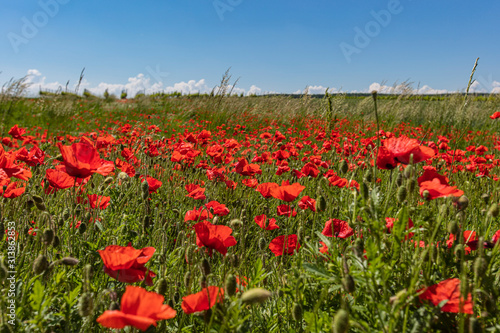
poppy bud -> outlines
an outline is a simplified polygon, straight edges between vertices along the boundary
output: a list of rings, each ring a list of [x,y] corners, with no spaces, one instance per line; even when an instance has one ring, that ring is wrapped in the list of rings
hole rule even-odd
[[[78,264],[79,262],[79,260],[75,258],[71,257],[64,257],[61,261],[62,264],[69,266],[74,266]]]
[[[349,169],[348,163],[344,160],[343,160],[340,162],[339,169],[342,174],[345,174]]]
[[[64,220],[68,220],[70,218],[71,214],[69,208],[65,208],[63,211],[63,215],[62,215]]]
[[[47,244],[51,244],[54,239],[54,230],[50,229],[46,229],[43,233],[42,238],[44,243]]]
[[[54,237],[52,244],[53,247],[56,248],[60,245],[60,239],[57,235],[55,236]]]
[[[365,202],[368,201],[369,195],[369,189],[367,183],[368,182],[363,181],[362,183],[361,190],[361,194]]]
[[[499,208],[497,204],[495,203],[491,205],[489,209],[488,214],[493,217],[497,217],[499,214]]]
[[[107,177],[104,181],[103,183],[107,185],[113,182],[113,177]]]
[[[405,200],[407,196],[407,190],[405,186],[400,186],[398,189],[397,194],[397,198],[400,203],[403,203]]]
[[[371,92],[373,100],[376,101],[377,97],[377,92],[378,91],[374,90]]]
[[[455,248],[454,253],[457,259],[460,259],[462,254],[464,251],[464,246],[461,244],[457,244]]]
[[[84,266],[83,271],[83,276],[86,281],[90,281],[92,278],[93,270],[91,265],[89,264],[88,264]]]
[[[301,321],[303,316],[303,310],[302,306],[298,303],[294,303],[292,311],[292,316],[295,321]]]
[[[118,179],[122,181],[126,181],[130,178],[128,174],[124,172],[120,172],[118,175]]]
[[[265,251],[263,250],[267,249],[267,240],[266,242],[265,238],[262,237],[259,239],[258,246],[261,251]]]
[[[242,221],[246,219],[246,210],[244,209],[242,209],[240,213],[240,220]]]
[[[64,161],[62,154],[58,154],[55,158],[57,160],[62,162],[63,161]]]
[[[481,198],[485,204],[488,204],[489,203],[490,195],[486,193],[482,194]]]
[[[189,245],[186,249],[184,254],[186,262],[189,264],[192,264],[193,260],[191,247]]]
[[[301,225],[297,230],[297,241],[299,244],[303,242],[303,229]]]
[[[363,179],[368,182],[372,182],[373,178],[373,174],[371,170],[369,169],[367,170],[366,170],[364,174]]]
[[[173,298],[174,302],[177,303],[179,302],[180,298],[180,294],[177,290],[175,293],[174,291]]]
[[[325,200],[324,196],[320,195],[316,201],[316,205],[317,211],[322,212],[326,210],[327,205],[326,198]]]
[[[353,293],[355,290],[355,283],[353,277],[349,274],[348,274],[342,279],[342,283],[346,292],[351,293]]]
[[[255,288],[247,291],[242,295],[241,300],[244,303],[250,304],[261,303],[265,301],[271,297],[271,292],[262,288]]]
[[[479,279],[483,277],[485,274],[488,268],[488,264],[487,260],[483,257],[477,257],[474,263],[474,272],[475,276]]]
[[[430,194],[428,190],[424,190],[422,193],[422,196],[424,200],[427,200]]]
[[[217,223],[219,219],[219,217],[218,216],[214,216],[212,220],[212,224],[217,224]]]
[[[143,219],[143,229],[145,230],[149,228],[150,224],[150,219],[149,215],[145,215]]]
[[[42,273],[45,272],[49,265],[49,263],[46,257],[47,256],[41,255],[36,258],[33,265],[33,267],[34,273],[37,275]]]
[[[93,299],[91,294],[89,293],[84,293],[81,297],[79,302],[78,309],[79,313],[82,317],[86,317],[92,314],[93,308]]]
[[[343,309],[340,309],[336,314],[333,321],[332,329],[334,333],[344,333],[348,332],[349,326],[349,315],[347,311]]]
[[[43,202],[43,198],[37,195],[32,195],[32,198],[36,205],[37,204],[42,204]]]
[[[86,233],[85,232],[87,229],[87,224],[85,222],[81,222],[81,223],[78,229],[80,234]]]
[[[184,279],[183,279],[185,287],[188,289],[189,289],[191,282],[191,273],[192,272],[188,271],[184,274]]]
[[[232,257],[232,261],[233,267],[238,268],[239,266],[239,257],[235,254],[233,254]]]
[[[0,221],[0,237],[3,237],[5,233],[5,227],[3,221]]]
[[[407,189],[409,193],[411,193],[415,190],[417,182],[416,179],[412,178],[407,180]]]
[[[403,175],[402,173],[398,173],[396,180],[396,182],[397,186],[401,186],[403,183]]]
[[[236,278],[233,274],[229,274],[226,279],[225,288],[226,291],[229,296],[234,296],[236,292],[236,287],[237,283]]]
[[[141,192],[141,196],[143,200],[147,200],[149,196],[149,192],[143,192],[145,191]]]
[[[414,169],[412,165],[408,165],[403,171],[403,174],[406,179],[408,179],[412,178],[413,173]]]
[[[206,276],[210,274],[211,272],[211,268],[209,263],[207,259],[205,258],[204,258],[201,263],[200,268],[203,275]]]
[[[451,234],[457,235],[459,231],[459,227],[457,222],[456,220],[452,220],[448,225],[448,232]]]
[[[457,204],[457,209],[461,211],[467,208],[467,207],[469,203],[469,199],[464,195],[463,195],[458,199]]]
[[[201,275],[203,276],[200,276],[199,280],[199,284],[202,289],[207,287],[207,279],[205,275]]]
[[[47,209],[44,203],[43,202],[39,203],[35,201],[35,206],[36,206],[38,210],[42,211],[46,211]]]
[[[35,202],[33,200],[29,199],[26,202],[26,207],[29,211],[35,204]]]
[[[230,225],[232,229],[243,226],[243,222],[240,220],[238,219],[234,219],[230,221]]]
[[[212,313],[212,309],[210,309],[206,310],[203,314],[203,318],[206,324],[209,324],[211,319]]]

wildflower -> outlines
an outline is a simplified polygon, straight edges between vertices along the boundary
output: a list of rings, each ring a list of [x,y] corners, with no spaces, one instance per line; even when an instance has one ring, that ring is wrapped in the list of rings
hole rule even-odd
[[[224,298],[224,290],[216,286],[210,286],[203,288],[200,292],[183,297],[181,307],[186,314],[190,314],[207,310],[211,308],[217,303],[223,302]]]
[[[416,292],[423,291],[418,297],[422,300],[429,300],[433,305],[437,306],[446,299],[448,302],[441,307],[441,311],[445,312],[473,314],[473,306],[470,292],[465,300],[460,291],[460,285],[461,281],[457,278],[443,280],[439,283],[426,288],[421,289]]]
[[[120,310],[106,310],[96,321],[103,326],[109,328],[120,329],[126,326],[132,326],[144,331],[152,325],[156,326],[158,320],[164,320],[176,317],[176,311],[164,303],[164,297],[154,292],[149,292],[142,288],[133,286],[127,286],[125,292],[122,297]]]

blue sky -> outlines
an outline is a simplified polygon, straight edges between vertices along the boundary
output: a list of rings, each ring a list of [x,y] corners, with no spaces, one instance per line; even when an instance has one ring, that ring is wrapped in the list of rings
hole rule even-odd
[[[356,1],[234,0],[132,1],[18,0],[3,1],[0,17],[0,83],[29,74],[34,92],[41,88],[56,89],[70,80],[69,88],[73,89],[84,66],[86,78],[81,86],[99,94],[106,90],[117,94],[125,88],[131,95],[139,90],[154,91],[208,91],[218,84],[223,73],[230,67],[234,79],[239,78],[235,91],[247,93],[283,92],[288,93],[301,91],[308,85],[311,91],[321,93],[328,87],[335,91],[369,91],[375,88],[381,90],[405,81],[413,82],[413,88],[423,92],[464,91],[475,59],[480,58],[473,90],[500,92],[500,26],[498,22],[499,1],[419,0]]]

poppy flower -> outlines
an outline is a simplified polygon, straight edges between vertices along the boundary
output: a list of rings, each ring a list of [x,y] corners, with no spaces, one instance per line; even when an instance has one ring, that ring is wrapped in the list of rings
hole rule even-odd
[[[206,189],[199,186],[200,185],[193,184],[189,184],[185,186],[185,188],[188,192],[189,193],[185,196],[188,197],[190,197],[196,200],[202,200],[206,199],[206,197],[204,193]]]
[[[299,208],[303,209],[304,210],[309,209],[313,211],[314,212],[316,212],[316,200],[309,197],[310,196],[305,196],[301,198],[301,199],[298,203]]]
[[[246,178],[248,179],[243,179],[242,182],[245,186],[252,188],[253,188],[257,187],[258,183],[258,180],[254,178]]]
[[[259,165],[255,164],[249,164],[247,160],[245,158],[241,158],[235,167],[235,172],[242,175],[243,176],[250,176],[252,177],[256,175],[254,174],[262,174],[262,170],[261,170]]]
[[[229,210],[225,205],[220,203],[216,201],[211,201],[204,205],[208,208],[212,210],[213,210],[213,214],[220,216],[225,216],[229,214]]]
[[[311,162],[307,162],[302,168],[300,172],[306,176],[310,176],[314,178],[315,178],[318,176],[319,172],[319,170],[315,164]]]
[[[270,230],[279,229],[279,227],[280,226],[276,225],[276,220],[273,218],[270,219],[268,225],[267,222],[267,217],[264,213],[263,215],[256,216],[254,219],[255,223],[261,228],[265,230]]]
[[[477,243],[478,239],[475,231],[465,230],[463,232],[463,237],[465,246],[464,250],[466,254],[470,254],[471,251],[477,249]],[[454,234],[450,234],[449,238],[446,242],[446,244],[448,248],[452,248],[453,245],[456,239]]]
[[[49,183],[50,187],[53,188],[51,192],[50,189],[48,189],[50,193],[55,190],[70,188],[74,186],[75,184],[75,178],[70,176],[65,172],[58,169],[47,169],[46,172],[46,178]]]
[[[466,299],[460,294],[460,281],[458,278],[448,279],[429,287],[418,290],[417,292],[424,291],[418,296],[422,300],[429,300],[433,305],[437,306],[446,299],[448,302],[441,307],[441,311],[445,312],[473,314],[473,307],[471,294],[469,293]]]
[[[296,234],[290,235],[282,235],[275,238],[270,242],[269,248],[276,256],[280,256],[284,254],[293,255],[295,251],[301,247],[298,242],[298,238]]]
[[[398,221],[398,219],[397,218],[393,218],[387,217],[385,218],[387,231],[388,233],[392,233],[392,230],[394,226],[394,222]],[[407,224],[406,230],[410,229],[414,227],[413,221],[412,221],[410,217],[408,220],[408,226]],[[414,236],[414,233],[410,233],[404,238],[408,237],[410,238]]]
[[[224,255],[226,255],[227,251],[227,248],[233,246],[237,244],[236,240],[231,234],[233,230],[229,227],[222,225],[214,225],[208,221],[203,221],[193,225],[196,233],[196,242],[199,247],[206,247],[209,252],[210,257],[213,249]]]
[[[451,196],[460,197],[465,193],[461,190],[460,190],[455,186],[449,186],[448,184],[444,184],[437,178],[435,178],[431,181],[425,181],[420,184],[420,194],[423,199],[424,197],[424,191],[427,191],[427,200],[432,200],[441,197],[447,197]]]
[[[270,190],[270,195],[275,198],[278,199],[282,200],[286,202],[290,202],[296,199],[299,194],[306,188],[302,185],[298,183],[295,183],[291,185],[286,184],[282,184],[282,186],[272,187]]]
[[[26,132],[26,129],[18,127],[18,125],[16,124],[9,130],[8,134],[12,136],[15,139],[23,140],[22,134],[23,136]]]
[[[276,188],[274,187],[279,187],[279,185],[275,183],[269,182],[265,183],[262,183],[257,186],[256,191],[260,193],[265,198],[270,198],[271,196],[271,189]]]
[[[278,216],[282,216],[284,215],[288,217],[294,217],[298,214],[297,213],[294,209],[292,210],[290,206],[286,204],[282,204],[277,207],[277,214]]]
[[[413,155],[413,163],[418,163],[427,160],[435,155],[434,151],[431,147],[421,146],[418,140],[409,138],[404,135],[398,138],[393,137],[386,139],[382,142],[383,146],[380,147],[377,158],[377,166],[381,169],[393,169],[398,163],[409,164],[411,155]]]
[[[184,220],[185,222],[192,221],[198,221],[203,220],[210,219],[214,216],[203,206],[198,209],[197,210],[195,206],[193,210],[191,210],[186,212]]]
[[[354,234],[354,230],[349,226],[347,222],[339,219],[334,218],[327,221],[326,220],[325,226],[322,232],[322,234],[328,237],[346,238],[351,236]]]
[[[129,245],[125,247],[117,245],[112,245],[108,246],[103,250],[98,250],[104,264],[104,272],[111,277],[116,279],[121,282],[128,283],[132,283],[145,280],[146,285],[150,286],[153,285],[152,278],[157,275],[144,267],[144,266],[153,255],[156,249],[152,247],[148,247],[138,250]]]
[[[25,187],[19,187],[19,183],[17,182],[11,182],[9,178],[0,180],[0,195],[4,197],[5,198],[15,198],[21,195],[25,192]]]
[[[132,326],[144,331],[152,325],[156,326],[158,320],[164,320],[176,317],[176,311],[166,304],[163,304],[164,300],[163,296],[154,292],[149,292],[142,288],[133,286],[127,286],[121,300],[121,310],[107,310],[95,320],[104,327],[116,329],[121,329],[127,326]]]
[[[32,175],[31,170],[25,169],[21,166],[15,163],[15,156],[7,153],[0,144],[0,179],[3,179],[13,177],[23,180],[28,180]]]
[[[149,194],[156,193],[157,190],[162,186],[162,182],[159,180],[149,176],[146,176],[146,180],[148,183]],[[144,182],[144,176],[141,176],[141,182]]]
[[[91,195],[87,195],[91,208],[93,209],[97,208],[102,210],[108,207],[110,203],[111,197],[107,196],[103,196],[95,194]]]
[[[111,164],[107,163],[101,159],[97,150],[94,146],[84,142],[78,143],[74,143],[70,146],[65,146],[58,142],[57,144],[64,160],[63,163],[66,169],[65,171],[72,177],[85,178],[95,173],[99,173],[107,176],[114,168],[114,165],[111,161]]]
[[[500,118],[500,112],[496,111],[498,112],[494,112],[491,116],[488,116],[492,119],[496,119]]]
[[[217,303],[223,302],[224,298],[224,290],[216,286],[208,286],[207,288],[203,288],[200,292],[183,297],[181,307],[186,314],[190,314],[207,310],[211,308]]]
[[[498,232],[497,230],[493,236],[491,241],[496,244],[500,239],[500,230],[498,230]]]
[[[32,167],[41,164],[43,164],[45,157],[45,153],[37,146],[33,146],[30,150],[29,152],[26,148],[27,147],[22,147],[18,152],[17,150],[16,158],[17,160],[25,162],[27,164]]]

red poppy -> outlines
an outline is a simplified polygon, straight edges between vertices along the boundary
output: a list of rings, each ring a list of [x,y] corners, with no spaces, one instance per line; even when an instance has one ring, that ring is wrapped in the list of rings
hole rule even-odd
[[[388,233],[392,233],[393,225],[394,227],[394,222],[398,221],[398,219],[397,218],[393,218],[387,217],[385,218],[387,231]],[[410,229],[414,227],[414,225],[411,219],[412,218],[409,218],[407,228],[406,226],[406,230]],[[407,237],[411,238],[412,237],[414,236],[414,233],[409,233]]]
[[[97,149],[93,146],[84,142],[78,143],[74,143],[70,146],[65,146],[58,142],[57,144],[64,160],[63,163],[66,169],[65,171],[71,176],[81,178],[85,178],[95,173],[99,173],[107,176],[114,168],[114,164],[112,162],[104,161],[100,158]]]
[[[229,214],[229,210],[225,205],[220,203],[216,201],[211,201],[204,205],[213,211],[213,214],[220,216],[225,216]]]
[[[5,198],[15,198],[21,195],[25,192],[25,187],[18,187],[20,183],[16,182],[11,182],[9,178],[5,179],[1,179],[0,182],[0,195],[4,197]]]
[[[212,250],[215,250],[225,256],[227,252],[227,248],[233,246],[237,244],[236,240],[231,234],[233,230],[229,227],[222,225],[214,225],[208,221],[203,221],[193,225],[196,233],[196,242],[199,247],[207,247],[210,256],[212,254]]]
[[[286,204],[282,204],[277,207],[277,214],[278,216],[282,216],[284,215],[288,217],[294,217],[298,214],[297,213],[294,209],[292,210],[290,206]]]
[[[445,312],[473,314],[473,309],[472,298],[470,292],[467,296],[467,300],[460,294],[460,281],[457,277],[452,279],[448,279],[429,287],[418,290],[417,292],[424,291],[418,296],[422,300],[429,300],[433,305],[437,306],[443,301],[447,300],[446,304],[441,307],[441,311]]]
[[[291,185],[287,184],[282,184],[282,186],[274,187],[273,186],[270,190],[270,195],[275,198],[278,199],[288,202],[290,202],[296,199],[299,194],[306,188],[302,185],[298,183],[295,183]]]
[[[380,147],[377,158],[377,166],[381,169],[393,169],[398,163],[409,164],[411,155],[413,155],[413,163],[418,163],[427,160],[435,155],[434,151],[431,147],[421,146],[418,140],[409,138],[404,135],[398,138],[392,137],[383,141],[383,146]]]
[[[498,230],[493,236],[491,241],[496,244],[500,239],[500,230]]]
[[[498,112],[494,112],[491,116],[488,116],[492,119],[496,119],[500,118],[500,112],[496,111]]]
[[[339,219],[334,218],[327,221],[326,220],[325,226],[322,232],[322,234],[328,237],[346,238],[351,236],[354,234],[354,230],[349,226],[347,222]]]
[[[157,190],[162,186],[162,182],[157,179],[154,178],[149,176],[146,176],[146,181],[148,182],[149,194],[156,193]],[[145,181],[144,180],[144,176],[141,176],[141,182]]]
[[[244,176],[250,176],[252,177],[256,175],[254,174],[262,174],[262,170],[261,170],[259,165],[255,164],[249,164],[247,160],[245,158],[241,158],[235,167],[235,172]]]
[[[207,288],[203,288],[200,292],[183,297],[181,307],[186,314],[190,314],[207,310],[211,308],[217,303],[222,303],[224,299],[224,290],[216,286],[208,286]]]
[[[305,196],[301,198],[301,199],[298,203],[299,208],[303,209],[304,210],[309,209],[313,211],[314,212],[316,212],[316,200],[309,197],[310,196]]]
[[[138,250],[129,245],[125,247],[117,245],[112,245],[108,246],[103,250],[98,250],[104,264],[104,272],[113,278],[125,283],[132,283],[145,280],[146,285],[150,286],[153,285],[152,278],[157,275],[146,268],[144,266],[153,255],[156,249],[152,247],[148,247]]]
[[[275,238],[270,242],[269,248],[276,256],[280,256],[284,254],[293,255],[295,251],[296,251],[302,246],[298,243],[298,239],[296,233],[291,235],[282,235]]]
[[[207,219],[210,219],[214,216],[209,212],[209,210],[202,206],[198,209],[197,210],[195,206],[193,210],[191,210],[186,212],[184,222],[190,221],[199,221]]]
[[[310,176],[314,178],[315,178],[318,176],[319,172],[319,170],[315,164],[311,162],[307,162],[302,168],[300,172],[306,176]]]
[[[279,187],[279,185],[275,183],[269,182],[267,183],[262,183],[257,186],[256,191],[257,191],[265,198],[270,198],[271,196],[271,190],[274,188]]]
[[[21,137],[26,133],[26,129],[18,127],[18,125],[16,124],[9,130],[8,134],[12,136],[15,139],[23,140],[25,138]]]
[[[276,225],[276,220],[273,218],[270,219],[268,225],[267,222],[267,217],[265,214],[254,217],[254,220],[259,227],[265,230],[270,230],[279,229],[279,227],[280,226]]]
[[[206,197],[204,193],[206,189],[199,186],[200,185],[193,184],[189,184],[185,186],[185,188],[188,192],[189,193],[185,196],[188,197],[190,197],[196,200],[202,200],[206,199]]]
[[[254,178],[246,178],[248,179],[243,179],[242,182],[245,186],[252,188],[253,188],[257,187],[258,183],[258,180]]]
[[[17,150],[16,158],[17,160],[25,162],[27,164],[32,167],[41,164],[43,164],[45,157],[45,153],[37,146],[33,146],[30,150],[29,152],[26,148],[27,147],[22,147],[18,152]]]
[[[427,200],[432,200],[441,197],[446,197],[451,196],[460,197],[465,193],[461,190],[460,190],[455,186],[449,186],[448,184],[444,184],[437,178],[435,178],[431,181],[425,181],[420,184],[420,194],[423,199],[424,197],[424,191],[427,191],[428,195],[427,196]]]
[[[32,175],[31,171],[23,168],[23,167],[15,163],[15,156],[4,151],[3,147],[0,144],[0,179],[3,179],[13,177],[23,180],[28,180]]]
[[[132,326],[144,331],[152,325],[156,326],[158,320],[164,320],[176,317],[176,311],[166,304],[163,304],[164,297],[154,292],[149,292],[142,288],[133,286],[127,286],[125,292],[122,297],[120,310],[107,310],[95,320],[104,327],[116,329],[121,329],[127,326]]]
[[[465,230],[463,232],[463,237],[465,246],[464,251],[465,249],[465,254],[470,254],[471,250],[476,250],[477,248],[478,239],[475,231]],[[450,234],[449,238],[446,242],[448,249],[452,247],[456,239],[454,234]]]
[[[87,195],[90,205],[92,209],[98,208],[102,210],[108,207],[110,203],[111,197],[107,196],[102,196],[95,194],[91,195]]]

